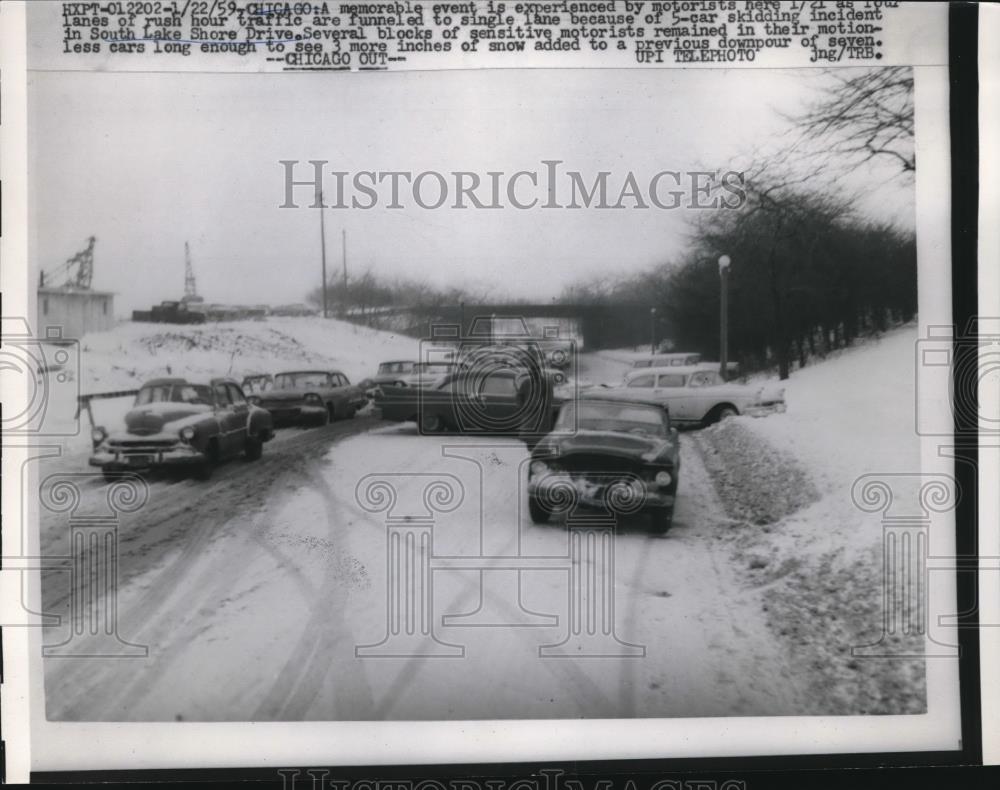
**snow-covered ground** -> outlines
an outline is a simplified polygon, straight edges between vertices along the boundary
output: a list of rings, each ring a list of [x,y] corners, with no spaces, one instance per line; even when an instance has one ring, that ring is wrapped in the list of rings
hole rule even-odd
[[[920,473],[920,449],[914,423],[916,325],[907,325],[793,373],[786,383],[787,412],[762,419],[740,417],[701,432],[696,439],[730,515],[734,565],[752,586],[764,589],[770,627],[791,652],[813,667],[811,690],[816,712],[919,712],[925,708],[923,661],[891,661],[853,658],[850,648],[877,642],[883,622],[883,530],[880,517],[862,511],[852,499],[853,484],[864,474]],[[894,492],[900,509],[918,513],[917,477],[900,485],[897,477]],[[920,652],[920,634],[913,634],[913,649]]]
[[[510,586],[482,586],[474,569],[435,571],[435,627],[440,641],[469,647],[460,660],[360,659],[354,648],[375,643],[384,635],[388,584],[385,517],[359,508],[356,486],[369,473],[395,480],[400,507],[418,502],[427,473],[454,475],[468,498],[462,507],[439,520],[435,552],[449,557],[566,556],[567,534],[563,524],[531,524],[520,492],[527,452],[517,441],[420,436],[412,426],[386,426],[368,418],[313,430],[281,432],[259,461],[227,463],[210,482],[152,479],[149,505],[123,522],[120,547],[122,636],[151,646],[147,660],[47,662],[47,710],[54,719],[143,719],[462,718],[899,713],[925,709],[922,662],[854,661],[849,648],[877,639],[881,624],[880,525],[851,504],[851,485],[864,472],[920,470],[913,422],[914,327],[907,327],[794,373],[786,383],[787,413],[759,419],[740,417],[681,437],[683,461],[674,529],[664,538],[650,535],[641,523],[626,525],[615,534],[615,632],[622,641],[646,647],[643,658],[605,658],[598,661],[538,661],[538,645],[558,643],[565,635],[567,591],[561,569],[526,573],[519,600],[526,610],[558,617],[561,625],[495,629],[439,620],[440,615],[492,610],[509,598]],[[305,318],[194,327],[127,324],[83,341],[84,392],[130,388],[155,375],[241,375],[301,365],[336,366],[355,380],[369,374],[380,359],[416,356],[418,341],[331,321]],[[620,381],[628,363],[612,351],[582,354],[577,374],[595,383]],[[55,551],[67,539],[64,518],[43,512],[43,552]],[[62,577],[42,581],[47,612],[69,604]],[[103,507],[106,486],[99,478],[84,490],[85,506]],[[68,456],[50,462],[66,470],[81,459]]]
[[[262,321],[244,321],[192,326],[125,322],[110,331],[86,335],[80,343],[83,392],[106,391],[136,387],[148,378],[171,374],[198,377],[231,376],[238,379],[249,373],[275,373],[298,365],[337,368],[353,381],[373,374],[380,360],[394,358],[417,358],[420,343],[413,338],[366,328],[351,323],[314,317],[271,317]]]

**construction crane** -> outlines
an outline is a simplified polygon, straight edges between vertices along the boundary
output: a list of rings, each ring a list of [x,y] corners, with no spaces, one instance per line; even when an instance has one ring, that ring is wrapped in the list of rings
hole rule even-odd
[[[196,281],[191,260],[189,246],[188,242],[185,242],[185,282],[183,302],[194,302],[199,303],[204,301],[202,297],[198,295],[196,287]]]
[[[61,287],[65,288],[74,287],[86,290],[91,288],[94,260],[93,256],[96,237],[91,236],[85,249],[79,252],[57,267],[40,273],[39,287]],[[61,282],[57,282],[61,277],[66,277]]]

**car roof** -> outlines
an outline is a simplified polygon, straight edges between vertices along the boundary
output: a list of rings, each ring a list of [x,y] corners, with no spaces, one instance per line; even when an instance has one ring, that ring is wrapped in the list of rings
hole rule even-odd
[[[593,393],[586,391],[579,394],[578,400],[585,400],[589,402],[593,401],[620,404],[626,403],[632,405],[638,405],[645,406],[662,411],[668,411],[667,405],[651,400],[646,400],[641,398],[631,397],[624,393],[618,396],[611,392]]]
[[[339,374],[340,370],[326,369],[310,369],[308,370],[295,370],[281,371],[274,376],[287,375],[322,374],[322,375]]]
[[[709,368],[702,364],[695,365],[675,366],[653,366],[646,368],[637,369],[628,373],[629,378],[637,377],[641,375],[650,374],[665,374],[669,373],[686,375],[697,372],[710,372],[714,368]]]
[[[152,379],[145,382],[141,387],[162,386],[184,385],[191,384],[186,379],[178,377],[165,377]]]

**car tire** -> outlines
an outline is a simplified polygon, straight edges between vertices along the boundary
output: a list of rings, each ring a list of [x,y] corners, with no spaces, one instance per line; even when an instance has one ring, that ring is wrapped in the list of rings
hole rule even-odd
[[[735,407],[728,405],[724,405],[717,410],[715,422],[721,422],[731,417],[738,416],[739,413]]]
[[[329,424],[333,420],[332,406],[327,406],[317,418],[317,424],[319,427],[323,427]]]
[[[203,481],[209,480],[212,476],[214,470],[214,466],[218,456],[217,444],[209,444],[206,450],[206,455],[205,459],[196,465],[193,470],[193,476],[196,480]]]
[[[528,499],[529,514],[533,523],[540,524],[547,523],[551,518],[553,511],[541,502],[537,497],[529,496]]]
[[[427,414],[420,417],[420,425],[421,433],[426,434],[436,434],[442,432],[445,426],[442,418],[436,414]]]
[[[666,507],[654,508],[649,511],[649,515],[651,530],[654,534],[663,535],[669,531],[672,525],[674,512],[674,507]]]
[[[254,461],[258,460],[262,457],[264,440],[260,437],[252,435],[248,435],[246,440],[245,449],[245,458],[249,461]]]

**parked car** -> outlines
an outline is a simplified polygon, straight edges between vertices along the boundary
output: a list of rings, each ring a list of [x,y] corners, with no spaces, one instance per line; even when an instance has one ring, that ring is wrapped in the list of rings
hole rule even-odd
[[[528,370],[497,365],[491,369],[479,367],[471,369],[460,368],[433,387],[388,387],[377,390],[374,400],[384,420],[400,422],[416,421],[422,433],[455,432],[473,434],[501,434],[521,436],[531,443],[534,438],[549,432],[552,423],[554,398],[551,382],[545,377],[532,376]]]
[[[365,394],[360,387],[351,384],[348,378],[339,371],[325,371],[307,370],[283,372],[275,375],[272,387],[264,392],[251,396],[251,402],[269,411],[276,425],[316,424],[324,425],[333,420],[351,418],[366,402]]]
[[[648,514],[652,531],[663,534],[671,527],[681,463],[677,430],[672,426],[668,410],[661,405],[591,392],[562,405],[552,433],[541,440],[532,450],[528,483],[529,514],[535,523],[545,522],[555,513],[577,507],[598,508],[620,516],[624,512],[644,512]]]
[[[774,412],[785,412],[784,389],[724,381],[717,370],[688,365],[688,367],[664,367],[633,371],[627,375],[624,383],[619,387],[604,389],[604,393],[612,392],[618,397],[658,403],[669,408],[672,421],[678,425],[691,424],[706,425],[740,414],[762,415]]]
[[[133,408],[126,414],[125,431],[110,434],[102,427],[95,427],[92,436],[94,450],[89,462],[91,466],[100,467],[107,478],[112,479],[122,472],[156,468],[187,467],[200,479],[207,479],[218,462],[242,454],[249,460],[258,460],[262,454],[263,444],[273,437],[272,419],[268,412],[251,404],[236,381],[223,378],[213,379],[207,384],[192,383],[182,378],[162,378],[147,382],[137,393]]]
[[[380,386],[404,386],[406,378],[412,375],[418,362],[411,360],[392,360],[380,363],[375,375],[364,380],[363,385],[366,389],[372,390]]]

